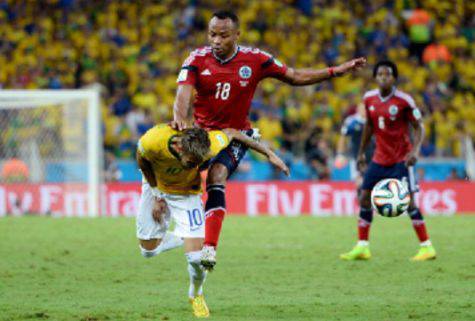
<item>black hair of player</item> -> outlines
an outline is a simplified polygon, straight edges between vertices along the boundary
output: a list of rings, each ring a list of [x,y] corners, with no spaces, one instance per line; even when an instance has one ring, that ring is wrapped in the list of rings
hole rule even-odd
[[[383,60],[381,61],[380,61],[374,66],[373,71],[373,78],[377,78],[376,77],[379,67],[383,67],[382,66],[390,68],[392,70],[392,74],[395,79],[399,78],[398,77],[398,70],[396,64],[389,60]]]
[[[212,17],[217,17],[217,18],[222,20],[225,19],[231,19],[234,24],[238,29],[239,25],[239,19],[237,15],[233,12],[228,10],[220,10],[213,13]]]

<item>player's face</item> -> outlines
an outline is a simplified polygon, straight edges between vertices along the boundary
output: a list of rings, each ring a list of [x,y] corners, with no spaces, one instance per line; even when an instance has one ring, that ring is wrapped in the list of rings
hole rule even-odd
[[[200,165],[201,161],[193,155],[189,155],[185,153],[184,152],[181,156],[181,163],[183,167],[187,169],[191,169],[196,167]]]
[[[208,40],[210,44],[215,55],[221,58],[227,58],[233,54],[239,35],[239,31],[236,26],[231,19],[218,19],[217,17],[213,17],[210,21],[208,29]]]
[[[385,90],[389,89],[394,85],[395,79],[391,68],[387,66],[379,66],[376,75],[376,80],[380,88]]]

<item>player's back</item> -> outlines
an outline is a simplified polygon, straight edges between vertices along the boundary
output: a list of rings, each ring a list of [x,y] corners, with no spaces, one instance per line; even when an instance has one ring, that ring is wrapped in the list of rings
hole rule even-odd
[[[378,88],[367,92],[364,96],[364,100],[367,117],[367,121],[373,125],[373,130],[376,140],[376,149],[373,157],[373,161],[381,165],[389,166],[403,161],[412,147],[410,139],[409,125],[412,120],[418,120],[422,117],[411,96],[399,90],[394,89],[392,93],[388,96],[383,98],[380,94]]]
[[[210,47],[205,47],[193,51],[184,63],[178,78],[178,84],[190,84],[194,86],[197,93],[194,104],[194,115],[196,123],[202,128],[215,129],[233,128],[238,129],[250,129],[248,115],[252,99],[259,81],[267,77],[280,77],[284,75],[287,68],[270,55],[258,49],[238,46],[236,52],[228,59],[224,61],[214,56]]]
[[[181,133],[173,129],[166,124],[160,124],[150,129],[140,138],[138,146],[139,152],[151,163],[157,182],[157,187],[162,191],[169,194],[175,194],[184,195],[201,193],[201,179],[199,171],[197,167],[192,169],[184,168],[180,160],[180,156],[171,148],[171,144],[174,137],[181,135]],[[208,134],[211,144],[208,159],[214,156],[230,143],[227,137],[222,131],[210,131]]]

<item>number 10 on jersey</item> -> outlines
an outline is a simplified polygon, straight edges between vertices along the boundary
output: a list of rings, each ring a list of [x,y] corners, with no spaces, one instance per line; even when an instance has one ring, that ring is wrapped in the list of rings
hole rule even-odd
[[[225,83],[218,82],[216,85],[217,89],[216,87],[215,99],[219,99],[226,100],[229,98],[230,90],[231,86],[230,83],[225,82]]]

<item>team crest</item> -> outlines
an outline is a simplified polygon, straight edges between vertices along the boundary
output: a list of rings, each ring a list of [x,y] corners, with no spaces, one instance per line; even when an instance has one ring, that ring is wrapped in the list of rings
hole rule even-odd
[[[372,105],[368,108],[370,112],[373,112],[375,109],[376,108]]]
[[[391,105],[389,108],[389,113],[392,117],[393,116],[397,115],[398,111],[398,107],[395,105]]]
[[[242,66],[239,70],[239,74],[241,78],[245,79],[249,79],[251,77],[252,73],[252,69],[248,66]]]

